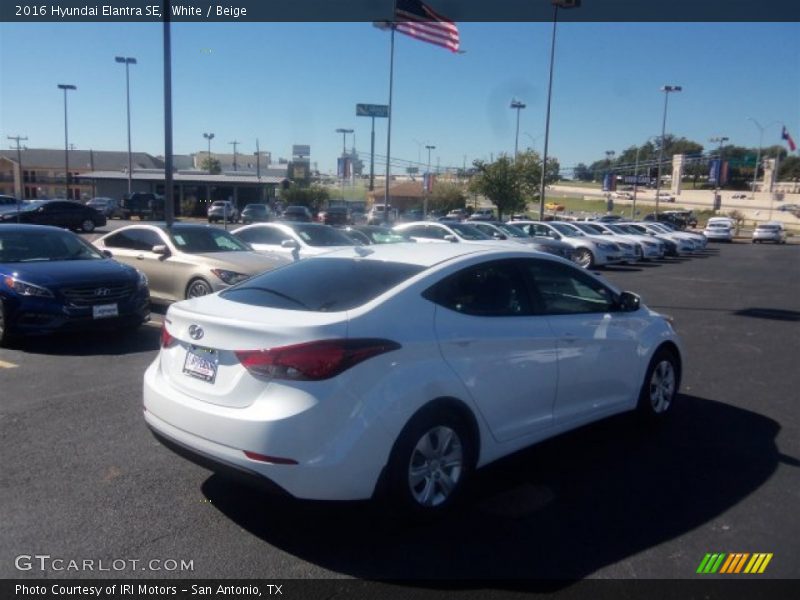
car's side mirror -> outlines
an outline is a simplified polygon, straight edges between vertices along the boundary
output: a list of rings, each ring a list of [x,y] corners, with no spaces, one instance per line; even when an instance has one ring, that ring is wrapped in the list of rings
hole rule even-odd
[[[641,302],[640,298],[637,294],[626,291],[622,291],[617,300],[620,308],[623,312],[635,312],[640,308]]]
[[[167,246],[162,244],[152,246],[151,252],[158,255],[165,256],[165,257],[170,255],[170,252]]]
[[[496,232],[492,234],[494,239],[501,240],[506,240],[507,238],[507,236],[501,233],[497,232]]]
[[[444,240],[453,243],[458,243],[458,238],[454,235],[450,234],[443,237]]]
[[[103,249],[101,252],[105,257],[109,258],[113,258],[113,256],[112,252],[106,249]]]
[[[287,248],[296,249],[300,246],[299,245],[296,240],[290,239],[286,239],[281,242],[281,247],[283,248]]]

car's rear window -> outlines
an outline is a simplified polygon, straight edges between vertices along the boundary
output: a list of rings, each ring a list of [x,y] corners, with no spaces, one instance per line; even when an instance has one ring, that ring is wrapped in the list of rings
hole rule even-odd
[[[221,293],[227,300],[256,306],[294,310],[321,312],[343,311],[361,306],[420,272],[424,267],[417,265],[373,260],[342,258],[308,258],[252,278]]]

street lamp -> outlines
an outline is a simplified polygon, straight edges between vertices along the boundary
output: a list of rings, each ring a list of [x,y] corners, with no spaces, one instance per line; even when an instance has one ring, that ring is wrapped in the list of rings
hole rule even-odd
[[[241,143],[235,140],[228,143],[233,146],[233,169],[235,173],[237,170],[237,146]]]
[[[342,157],[346,156],[346,135],[349,133],[353,133],[354,131],[353,129],[339,128],[338,127],[335,131],[342,134],[343,138],[343,144]]]
[[[546,179],[546,167],[549,139],[550,116],[551,108],[552,88],[557,21],[559,8],[570,9],[580,7],[580,0],[550,0],[554,8],[553,17],[553,24],[550,57],[548,92],[547,99],[545,135],[543,151],[540,196],[539,219],[544,221],[544,210]]]
[[[761,126],[759,122],[754,117],[747,117],[747,119],[753,122],[759,130],[759,144],[757,150],[757,156],[754,171],[752,189],[752,199],[755,200],[755,193],[757,182],[758,171],[760,164],[761,149],[763,144],[763,136],[765,129],[781,122],[778,121],[774,121],[765,126]]]
[[[341,182],[342,199],[344,202],[345,196],[345,181],[347,176],[346,167],[346,134],[355,132],[353,129],[345,128],[337,128],[335,133],[341,133],[343,137],[342,155]],[[388,204],[388,186],[385,201],[386,206]]]
[[[520,115],[520,110],[526,108],[526,104],[513,98],[509,108],[516,109],[517,113],[516,123],[515,148],[514,157],[516,162],[518,152],[519,125]]]
[[[215,133],[205,133],[204,131],[203,136],[207,141],[208,145],[208,155],[207,159],[208,163],[208,170],[209,174],[212,174],[211,150],[211,140],[215,137]]]
[[[427,177],[425,178],[426,184],[432,188],[431,175],[430,171],[431,167],[431,150],[436,149],[436,145],[425,145],[428,152]],[[428,205],[428,190],[423,188],[423,219],[427,219]]]
[[[57,84],[58,88],[63,90],[64,94],[64,113],[65,135],[65,194],[68,200],[70,196],[69,181],[69,159],[68,154],[69,150],[68,133],[67,106],[67,90],[77,90],[76,85],[66,84]]]
[[[655,212],[658,216],[659,204],[659,195],[661,183],[661,172],[665,139],[665,129],[667,113],[668,97],[671,92],[679,92],[683,91],[681,86],[664,85],[661,89],[665,96],[663,116],[662,124],[661,141],[659,145],[659,156],[657,168],[656,197]]]
[[[132,64],[137,64],[137,60],[132,57],[123,57],[118,56],[114,59],[118,63],[125,64],[126,78],[126,93],[127,115],[127,128],[128,150],[128,195],[132,194],[132,162],[131,139],[130,105],[129,80],[129,66]]]

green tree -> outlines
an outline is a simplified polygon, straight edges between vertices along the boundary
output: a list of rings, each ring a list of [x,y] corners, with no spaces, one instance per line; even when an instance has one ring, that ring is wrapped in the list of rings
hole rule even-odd
[[[200,165],[201,170],[208,172],[212,174],[217,174],[221,173],[221,164],[219,160],[212,157],[207,156],[201,160]]]
[[[779,174],[778,179],[784,181],[791,181],[800,179],[800,157],[792,156],[783,160],[779,167]]]
[[[476,174],[470,182],[470,188],[473,192],[484,195],[498,208],[498,218],[502,219],[504,213],[524,210],[526,204],[522,188],[522,182],[511,158],[503,153],[496,161],[489,163],[477,159],[473,164],[476,170]]]
[[[429,209],[448,211],[458,208],[465,208],[467,196],[463,187],[456,184],[445,182],[435,182],[429,200]]]
[[[573,175],[574,179],[581,181],[590,181],[593,179],[591,170],[586,164],[582,163],[578,163],[573,170]]]
[[[292,184],[288,187],[280,192],[281,201],[286,205],[301,206],[306,206],[313,212],[318,212],[327,202],[329,198],[329,193],[327,189],[318,185],[302,186],[296,184]]]

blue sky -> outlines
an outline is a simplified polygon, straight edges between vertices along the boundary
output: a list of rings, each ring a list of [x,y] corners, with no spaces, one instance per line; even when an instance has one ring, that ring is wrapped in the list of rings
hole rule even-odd
[[[558,29],[550,150],[565,167],[602,158],[606,150],[619,151],[660,132],[663,103],[662,84],[682,85],[684,92],[670,96],[667,131],[706,144],[711,136],[725,135],[738,145],[756,146],[759,130],[746,117],[785,123],[796,140],[800,137],[800,25],[793,23],[627,23],[561,23]],[[273,157],[289,157],[292,144],[308,144],[321,171],[332,171],[343,140],[337,127],[355,128],[357,149],[369,151],[370,119],[355,117],[355,103],[387,103],[389,35],[365,23],[175,23],[172,29],[174,152],[187,154],[207,148],[202,132],[215,132],[212,151],[232,152],[229,142],[238,139],[241,154],[254,153],[256,136]],[[126,148],[124,67],[114,62],[114,55],[136,56],[139,64],[131,68],[133,150],[163,155],[163,110],[162,29],[160,24],[101,23],[1,23],[0,28],[0,137],[8,148],[7,135],[26,135],[28,147],[64,147],[63,97],[57,83],[71,83],[79,88],[69,96],[70,142],[80,149],[122,150]],[[515,112],[508,107],[513,96],[527,103],[520,120],[520,146],[542,150],[551,23],[459,23],[463,53],[458,55],[398,34],[396,41],[392,157],[428,160],[423,144],[433,144],[432,164],[459,166],[514,150]],[[376,151],[383,154],[386,148],[386,120],[376,120]],[[779,143],[780,125],[766,130],[764,144]]]

